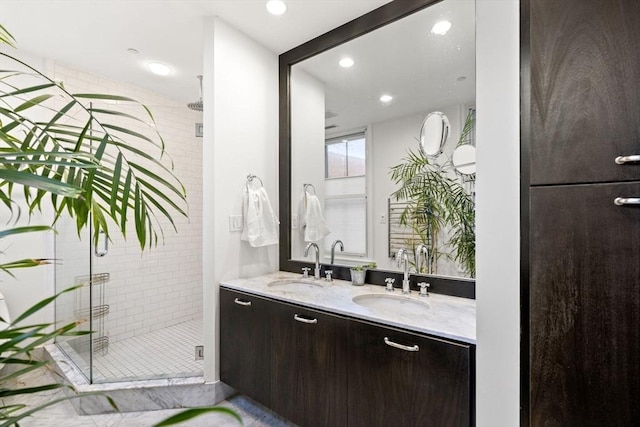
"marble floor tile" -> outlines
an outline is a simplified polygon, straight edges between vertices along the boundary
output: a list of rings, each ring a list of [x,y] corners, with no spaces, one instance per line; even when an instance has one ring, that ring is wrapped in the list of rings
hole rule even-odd
[[[79,416],[69,401],[63,401],[42,410],[20,422],[21,427],[148,427],[181,411],[180,409],[121,413]],[[230,408],[241,416],[244,427],[293,427],[294,425],[283,419],[262,406],[242,395],[235,395],[217,405]],[[226,414],[216,413],[209,413],[179,424],[180,427],[235,427],[240,426],[236,419]],[[56,383],[54,375],[48,368],[42,368],[23,376],[17,381],[10,382],[4,385],[27,387],[37,385]],[[65,396],[61,389],[24,396],[17,396],[10,399],[4,399],[4,403],[22,403],[32,407],[46,403]]]

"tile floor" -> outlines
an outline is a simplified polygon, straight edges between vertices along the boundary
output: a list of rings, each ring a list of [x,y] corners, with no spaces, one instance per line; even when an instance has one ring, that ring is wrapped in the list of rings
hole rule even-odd
[[[149,427],[172,415],[182,411],[179,409],[83,416],[78,415],[69,401],[63,401],[36,413],[20,422],[20,427]],[[217,405],[230,408],[241,416],[244,427],[294,427],[294,425],[284,420],[260,405],[241,395],[237,395]],[[185,427],[236,427],[241,425],[235,419],[225,414],[211,413],[193,419],[178,425]],[[4,404],[20,403],[33,407],[64,397],[62,390],[56,390],[13,398],[2,399]],[[14,382],[22,387],[54,383],[55,379],[52,373],[46,368],[40,368]],[[4,388],[12,384],[3,384]]]
[[[202,333],[202,318],[177,324],[149,333],[115,342],[109,344],[108,351],[104,354],[100,351],[94,352],[93,379],[95,383],[115,381],[126,381],[140,379],[153,379],[170,377],[185,377],[202,375],[203,361],[195,361],[195,346],[203,344]],[[88,352],[76,353],[68,343],[63,343],[62,348],[72,359],[88,377]]]

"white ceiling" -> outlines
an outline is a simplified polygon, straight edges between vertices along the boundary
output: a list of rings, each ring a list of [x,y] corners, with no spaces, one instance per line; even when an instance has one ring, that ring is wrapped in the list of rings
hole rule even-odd
[[[423,113],[454,106],[475,103],[475,0],[445,0],[370,33],[322,53],[295,65],[324,83],[326,109],[337,116],[326,120],[326,125],[336,125],[329,133],[341,133],[373,123],[417,113]],[[445,19],[451,22],[452,26],[448,33],[442,36],[431,34],[430,30],[435,23]],[[356,61],[353,67],[346,69],[340,67],[337,62],[346,55]],[[387,104],[380,103],[379,98],[383,93],[393,96],[393,101]]]
[[[257,41],[276,54],[282,53],[382,5],[390,0],[287,0],[288,12],[281,16],[272,16],[265,9],[266,0],[0,0],[0,22],[14,35],[21,51],[53,59],[95,73],[163,94],[184,103],[196,101],[199,97],[199,85],[196,76],[202,73],[202,30],[204,17],[217,16]],[[169,77],[154,76],[145,69],[147,61],[158,61],[170,65],[174,71]],[[139,50],[138,56],[127,53],[128,47]]]

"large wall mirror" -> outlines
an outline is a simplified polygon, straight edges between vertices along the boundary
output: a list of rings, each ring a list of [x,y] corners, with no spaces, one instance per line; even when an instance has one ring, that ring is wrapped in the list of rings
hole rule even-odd
[[[444,213],[418,197],[397,197],[397,192],[417,177],[407,175],[415,162],[427,159],[429,172],[460,193],[466,202],[466,229],[473,233],[475,87],[475,0],[397,0],[280,56],[280,154],[281,270],[297,271],[311,263],[315,254],[304,255],[306,244],[316,242],[321,252],[321,263],[336,271],[335,277],[349,279],[348,266],[374,263],[379,273],[400,272],[394,254],[404,246],[411,254],[419,243],[425,243],[429,249],[427,260],[420,268],[420,274],[471,283],[474,275],[475,241],[468,242],[467,247],[453,247],[459,229],[444,223]],[[443,223],[433,232],[420,225],[432,218]],[[407,213],[417,210],[427,213],[425,217],[407,221]],[[411,272],[416,273],[415,259],[411,259]]]

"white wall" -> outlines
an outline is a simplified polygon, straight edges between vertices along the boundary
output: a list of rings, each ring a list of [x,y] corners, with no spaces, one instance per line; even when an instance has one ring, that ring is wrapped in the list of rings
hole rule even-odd
[[[477,19],[477,154],[477,278],[476,282],[477,314],[477,426],[482,427],[507,427],[519,425],[519,265],[519,66],[519,2],[515,0],[479,0],[476,7]]]
[[[303,254],[306,243],[298,225],[299,220],[297,216],[303,185],[308,182],[313,185],[322,205],[324,206],[325,183],[324,182],[325,172],[324,167],[325,149],[325,91],[324,84],[299,68],[295,66],[291,69],[291,136],[291,199],[292,218],[296,228],[292,230],[291,235],[292,247],[291,252],[292,258],[301,260],[305,259]],[[320,260],[323,260],[324,245],[323,241],[316,242],[321,252]],[[307,260],[311,262],[315,262],[315,253],[310,251]]]
[[[14,319],[34,304],[47,296],[52,295],[54,290],[54,266],[52,264],[39,267],[13,270],[14,278],[5,273],[0,273],[0,291],[4,295],[10,317]],[[0,262],[4,263],[26,258],[54,258],[53,237],[53,232],[44,233],[40,232],[11,236],[0,240]],[[14,200],[20,204],[21,214],[19,222],[14,222],[16,218],[4,204],[0,205],[0,229],[4,229],[29,225],[51,225],[52,216],[45,207],[44,213],[35,212],[33,216],[29,217],[23,198],[21,189],[17,188],[14,192]],[[44,72],[50,67],[50,62],[43,58],[30,55],[0,45],[0,50],[9,54]],[[25,320],[24,324],[52,323],[54,312],[53,305],[49,305]],[[0,68],[11,70],[25,70],[16,63],[0,56]],[[41,81],[21,76],[10,81],[14,84],[27,86],[41,83]],[[33,117],[39,120],[43,117]]]
[[[276,211],[278,204],[278,57],[218,18],[206,18],[204,32],[204,99],[203,202],[204,239],[203,246],[203,260],[205,331],[205,380],[218,380],[218,293],[220,280],[256,275],[278,270],[278,245],[252,249],[247,242],[240,241],[240,232],[229,232],[229,215],[241,215],[242,194],[247,174],[252,173],[261,178]]]

